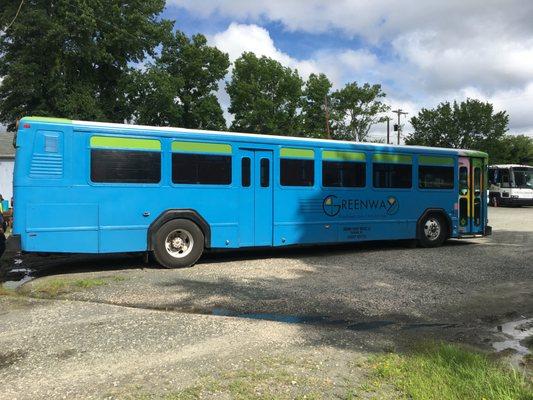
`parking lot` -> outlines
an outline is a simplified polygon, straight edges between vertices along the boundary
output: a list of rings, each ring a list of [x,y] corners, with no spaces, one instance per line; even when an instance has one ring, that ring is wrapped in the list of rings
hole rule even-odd
[[[489,222],[494,228],[493,236],[479,239],[450,240],[442,247],[433,249],[411,248],[404,243],[374,243],[351,245],[214,253],[206,255],[194,268],[170,270],[144,265],[140,257],[101,258],[83,262],[78,259],[40,263],[43,276],[22,286],[16,295],[0,296],[0,399],[116,397],[160,396],[197,385],[208,377],[272,365],[290,372],[289,386],[300,386],[302,378],[312,376],[325,398],[342,393],[346,386],[365,382],[365,368],[358,366],[371,355],[387,350],[403,351],[424,338],[465,343],[487,350],[502,337],[495,328],[507,321],[533,317],[533,207],[525,208],[490,208]]]

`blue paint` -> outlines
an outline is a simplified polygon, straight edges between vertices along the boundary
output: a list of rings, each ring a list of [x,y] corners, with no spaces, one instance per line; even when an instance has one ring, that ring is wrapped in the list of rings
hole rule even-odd
[[[210,224],[213,248],[229,248],[405,239],[416,238],[416,221],[427,208],[442,208],[450,217],[453,225],[452,237],[458,237],[458,215],[455,206],[458,201],[458,151],[456,150],[304,139],[264,135],[244,135],[219,132],[200,132],[182,129],[156,129],[116,124],[97,124],[88,122],[58,123],[22,119],[18,133],[14,181],[15,204],[14,233],[21,236],[22,249],[26,251],[47,252],[108,253],[145,251],[147,247],[147,230],[151,223],[167,209],[195,209]],[[128,138],[157,139],[161,144],[161,182],[153,184],[92,183],[90,176],[90,139],[93,135]],[[232,180],[230,185],[211,185],[173,184],[171,176],[172,142],[176,140],[231,145]],[[322,150],[355,151],[366,154],[366,188],[322,187]],[[380,189],[372,187],[372,155],[377,152],[382,153],[411,155],[413,160],[413,187],[409,189]],[[283,147],[314,150],[314,187],[287,187],[280,184],[280,151]],[[454,189],[440,190],[418,189],[418,155],[438,155],[453,157],[456,182]],[[247,188],[242,185],[241,160],[244,156],[251,159],[251,184]],[[268,160],[268,186],[261,186],[261,160]],[[486,203],[484,199],[482,216],[486,216]],[[325,204],[327,197],[336,200],[330,204]],[[483,217],[481,229],[486,225]]]

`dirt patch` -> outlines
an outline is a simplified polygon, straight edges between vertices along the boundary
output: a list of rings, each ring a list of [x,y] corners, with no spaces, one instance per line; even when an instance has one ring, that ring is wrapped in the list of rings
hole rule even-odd
[[[20,350],[13,350],[15,351],[1,352],[0,353],[0,369],[8,367],[12,365],[26,357],[27,353],[26,351]]]

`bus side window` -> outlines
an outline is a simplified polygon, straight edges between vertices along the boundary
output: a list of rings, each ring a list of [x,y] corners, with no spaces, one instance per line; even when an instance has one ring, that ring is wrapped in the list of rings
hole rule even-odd
[[[137,184],[148,183],[159,183],[161,178],[161,145],[159,141],[154,139],[138,139],[117,137],[101,136],[93,136],[90,138],[91,154],[90,169],[91,181],[95,183],[133,183]]]
[[[261,187],[269,187],[270,185],[270,170],[269,163],[270,165],[269,159],[265,158],[262,158],[260,162],[260,183]]]
[[[412,188],[412,165],[403,164],[373,163],[373,186],[376,188]]]
[[[496,184],[495,170],[493,169],[489,169],[488,172],[488,182],[491,184]]]
[[[508,188],[510,187],[509,170],[507,169],[502,169],[501,172],[501,187],[504,188]]]
[[[251,184],[251,159],[248,157],[243,157],[241,161],[242,186],[245,187],[249,187]]]

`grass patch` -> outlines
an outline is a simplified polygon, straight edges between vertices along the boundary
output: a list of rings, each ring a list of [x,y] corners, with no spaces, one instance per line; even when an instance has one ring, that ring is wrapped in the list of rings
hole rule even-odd
[[[0,296],[14,296],[16,295],[16,291],[13,289],[5,288],[0,282]]]
[[[379,356],[372,360],[371,364],[376,382],[374,386],[382,384],[391,384],[405,398],[416,400],[464,400],[468,399],[487,400],[533,400],[533,382],[520,373],[504,367],[481,353],[467,350],[456,345],[440,343],[426,343],[418,348],[411,354],[404,355],[390,354]]]
[[[327,378],[314,376],[302,365],[283,360],[278,363],[273,359],[269,359],[251,362],[244,368],[224,371],[200,378],[195,385],[163,395],[155,395],[145,394],[137,397],[137,400],[152,399],[177,400],[216,399],[249,400],[313,400],[334,398],[331,392],[334,388],[332,384]]]
[[[67,279],[57,278],[55,279],[49,279],[37,282],[30,288],[30,294],[39,297],[47,297],[52,298],[71,292],[82,289],[89,289],[95,287],[102,286],[107,284],[107,280],[102,278]]]

